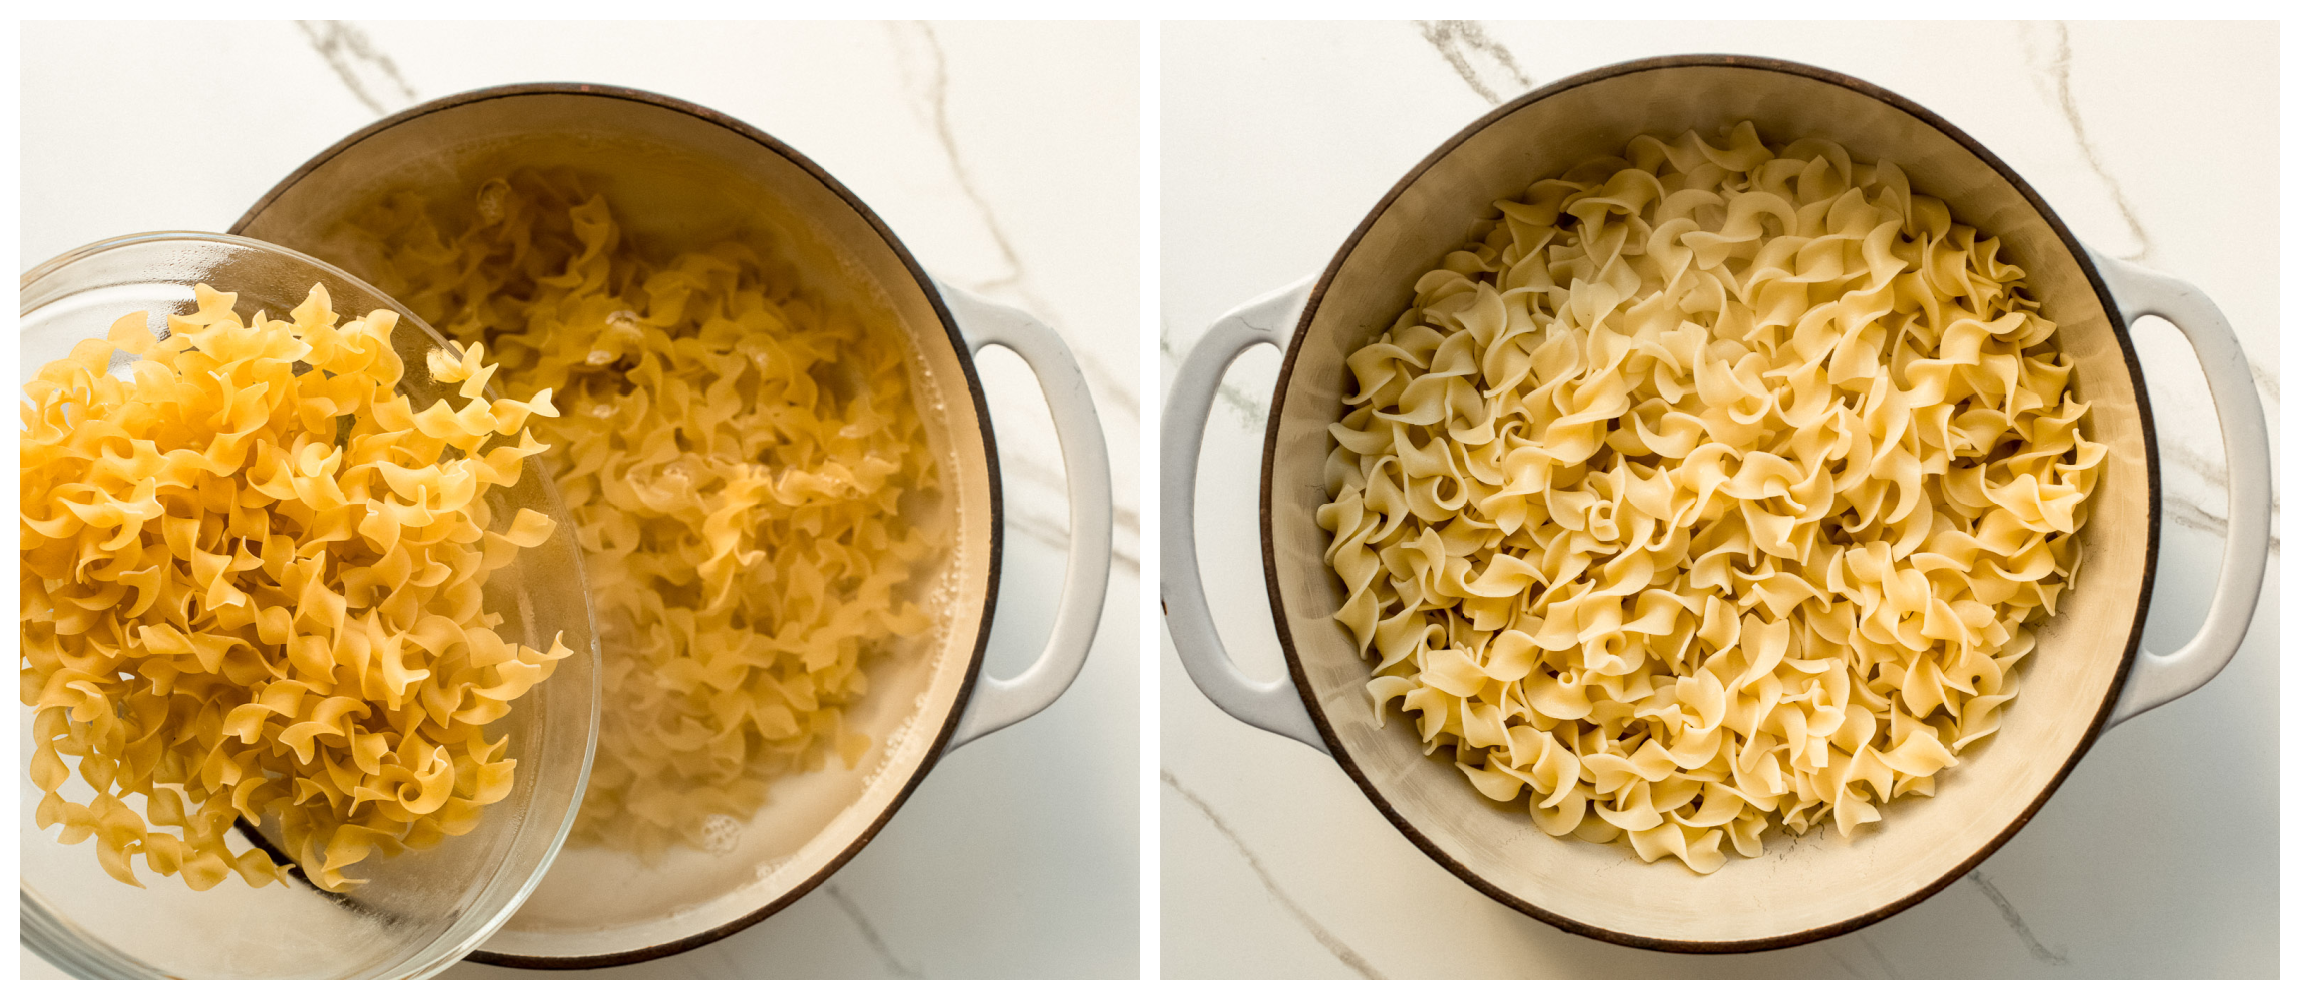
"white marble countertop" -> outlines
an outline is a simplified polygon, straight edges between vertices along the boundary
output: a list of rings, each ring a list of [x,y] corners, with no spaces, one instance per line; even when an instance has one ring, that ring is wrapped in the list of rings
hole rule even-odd
[[[2109,24],[1437,24],[1164,24],[1161,29],[1163,382],[1208,323],[1238,302],[1321,270],[1346,235],[1409,167],[1496,103],[1550,80],[1624,59],[1683,52],[1739,52],[1788,58],[1848,72],[1913,98],[1968,131],[2015,168],[2096,248],[2196,282],[2220,305],[2245,341],[2273,433],[2278,413],[2277,33],[2273,25]],[[1401,836],[1325,755],[1226,718],[1191,685],[1167,642],[1161,667],[1161,973],[1167,977],[1746,976],[2271,976],[2278,974],[2278,560],[2272,551],[2261,612],[2239,657],[2205,690],[2107,733],[2028,827],[1965,879],[1889,920],[1826,942],[1762,954],[1713,957],[1641,952],[1571,935],[1505,908],[1450,875]],[[2178,333],[2154,319],[2134,330],[2158,417],[2168,513],[2147,643],[2169,650],[2200,622],[2220,553],[2222,453],[2196,364]],[[1210,426],[1199,495],[1200,553],[1257,552],[1256,474],[1276,353],[1258,348],[1233,370]],[[1207,584],[1225,642],[1245,669],[1273,678],[1283,672],[1257,559],[1229,559]]]
[[[168,228],[223,230],[285,174],[338,139],[388,112],[464,90],[519,81],[572,80],[640,87],[701,103],[748,121],[806,153],[866,201],[938,277],[1032,311],[1062,333],[1088,373],[1109,448],[1116,501],[1115,561],[1099,637],[1079,681],[1046,713],[951,754],[866,849],[818,890],[756,927],[684,955],[595,974],[634,977],[1133,977],[1139,968],[1138,283],[1138,35],[1134,24],[357,24],[350,23],[28,24],[22,28],[22,268],[100,238]],[[1049,629],[1067,532],[1054,432],[1026,366],[997,351],[981,364],[1001,446],[1011,531],[989,671],[1017,671]],[[450,976],[524,974],[463,963]],[[55,974],[26,951],[24,975]]]

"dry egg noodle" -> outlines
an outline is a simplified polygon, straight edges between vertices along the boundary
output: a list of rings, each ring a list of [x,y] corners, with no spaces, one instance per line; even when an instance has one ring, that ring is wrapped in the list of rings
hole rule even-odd
[[[130,861],[205,890],[235,871],[258,887],[284,873],[260,849],[234,853],[223,839],[236,818],[279,817],[284,849],[315,885],[336,892],[364,882],[343,872],[375,849],[391,855],[473,829],[484,806],[509,794],[515,764],[482,732],[570,652],[555,640],[548,653],[503,641],[480,602],[488,573],[549,537],[554,522],[531,509],[493,526],[486,492],[518,483],[524,459],[544,449],[524,427],[530,415],[554,416],[547,390],[526,401],[481,398],[490,371],[476,347],[454,359],[436,348],[428,361],[434,378],[461,386],[461,409],[443,400],[418,413],[397,389],[404,369],[390,342],[397,315],[380,310],[340,325],[321,286],[285,319],[234,314],[235,295],[197,285],[195,312],[167,318],[168,337],[154,340],[140,311],[43,368],[26,387],[21,444],[22,702],[36,708],[31,778],[44,792],[35,819],[71,844],[93,837],[106,872],[139,886]],[[95,795],[87,804],[63,799],[69,756]],[[124,380],[107,372],[116,349],[138,355]]]
[[[605,703],[598,755],[574,838],[653,856],[676,842],[702,848],[710,816],[751,817],[775,775],[821,767],[829,750],[853,768],[871,739],[847,727],[843,711],[870,690],[864,663],[891,638],[924,632],[930,617],[898,594],[925,559],[945,545],[901,516],[903,498],[935,489],[935,464],[911,398],[903,337],[876,329],[800,287],[791,268],[733,241],[657,261],[626,245],[607,202],[567,175],[523,171],[477,189],[470,227],[448,239],[413,195],[390,198],[363,222],[389,256],[380,283],[443,330],[492,345],[513,388],[554,391],[566,415],[538,432],[554,449],[559,487],[578,528],[606,652]]]
[[[1641,135],[1622,154],[1534,184],[1416,284],[1413,303],[1385,333],[1347,358],[1356,383],[1326,464],[1328,561],[1349,595],[1336,617],[1376,660],[1370,690],[1378,719],[1394,701],[1415,718],[1428,751],[1450,746],[1457,766],[1486,797],[1507,802],[1522,794],[1539,829],[1605,843],[1623,835],[1646,862],[1673,855],[1701,874],[1724,865],[1723,843],[1752,858],[1773,821],[1799,833],[1827,820],[1848,837],[1897,795],[1932,795],[1937,775],[1989,732],[2018,690],[2018,665],[2080,563],[2076,536],[2106,448],[2082,437],[2068,365],[1997,241],[1956,222],[1890,163],[1858,163],[1836,143],[1806,138],[1775,151],[1745,122],[1713,145],[1691,131],[1672,142]]]

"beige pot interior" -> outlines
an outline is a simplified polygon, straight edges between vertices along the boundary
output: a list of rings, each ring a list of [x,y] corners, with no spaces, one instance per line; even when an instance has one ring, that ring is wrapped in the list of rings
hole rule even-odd
[[[1461,142],[1403,189],[1339,261],[1294,346],[1268,451],[1266,525],[1274,605],[1308,695],[1364,787],[1449,868],[1537,915],[1664,947],[1728,950],[1835,932],[1907,904],[1989,849],[2030,813],[2073,761],[2104,711],[2140,622],[2154,524],[2140,387],[2104,308],[2069,247],[2009,181],[1958,142],[1905,110],[1841,85],[1774,70],[1714,65],[1651,68],[1590,82],[1527,104]],[[1524,802],[1494,804],[1475,791],[1443,754],[1426,756],[1411,724],[1373,725],[1367,663],[1332,615],[1347,595],[1321,561],[1328,538],[1313,517],[1325,499],[1321,469],[1349,376],[1344,357],[1384,330],[1411,299],[1412,283],[1467,237],[1475,220],[1497,216],[1492,204],[1592,157],[1618,153],[1636,133],[1714,132],[1745,118],[1776,145],[1805,135],[1834,139],[1860,160],[1890,159],[1906,171],[1916,189],[1946,200],[1957,219],[2001,237],[2075,360],[2077,391],[2092,404],[2085,433],[2112,446],[2082,538],[2084,565],[2059,614],[2046,625],[2001,730],[1940,776],[1936,798],[1899,798],[1854,842],[1817,830],[1793,841],[1775,825],[1762,860],[1735,859],[1714,875],[1698,876],[1676,861],[1642,864],[1624,843],[1596,844],[1547,836],[1531,825]]]
[[[984,426],[967,367],[917,276],[864,215],[806,168],[735,130],[673,108],[596,94],[542,93],[497,97],[436,110],[370,135],[318,165],[242,223],[242,234],[305,251],[364,277],[373,274],[374,246],[344,220],[388,193],[412,189],[439,205],[468,206],[475,186],[516,166],[572,166],[601,184],[629,238],[649,252],[683,248],[733,236],[774,248],[823,290],[911,340],[914,386],[941,468],[943,491],[922,519],[953,525],[953,543],[942,565],[917,575],[930,583],[912,596],[938,612],[942,625],[871,664],[872,690],[847,720],[875,743],[851,772],[833,760],[824,770],[780,779],[757,816],[713,831],[714,852],[677,849],[653,867],[630,855],[594,848],[565,850],[535,894],[483,950],[511,958],[565,959],[630,953],[718,933],[789,897],[858,850],[933,757],[936,741],[960,709],[993,575],[993,502]]]

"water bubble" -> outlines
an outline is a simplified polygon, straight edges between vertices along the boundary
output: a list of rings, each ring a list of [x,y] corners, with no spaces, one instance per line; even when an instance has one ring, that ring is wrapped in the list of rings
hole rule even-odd
[[[733,852],[741,839],[742,827],[735,818],[722,814],[711,814],[702,821],[701,832],[705,850],[714,855],[725,855]]]
[[[505,202],[509,189],[508,184],[498,179],[490,181],[481,187],[477,200],[477,208],[483,223],[491,225],[501,221],[505,215]]]

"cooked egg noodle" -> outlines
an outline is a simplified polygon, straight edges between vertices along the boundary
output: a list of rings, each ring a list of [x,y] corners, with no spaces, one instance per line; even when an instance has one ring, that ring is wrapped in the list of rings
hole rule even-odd
[[[1858,163],[1837,143],[1805,138],[1775,151],[1745,122],[1714,145],[1698,135],[1635,138],[1624,153],[1534,184],[1415,284],[1413,302],[1386,332],[1347,356],[1354,383],[1325,468],[1327,561],[1347,589],[1337,619],[1370,657],[1376,721],[1395,703],[1414,719],[1428,751],[1448,750],[1477,791],[1503,802],[1525,793],[1533,822],[1549,834],[1628,842],[1645,861],[1673,856],[1702,874],[1725,864],[1722,844],[1755,858],[1772,823],[1799,833],[1826,822],[1848,837],[1895,797],[1932,794],[1940,773],[1997,728],[2039,624],[2075,580],[2081,528],[2106,448],[2084,437],[2069,365],[1999,242],[1957,222],[1891,163]]]
[[[432,214],[457,211],[404,194],[384,201],[363,223],[391,253],[383,283],[419,314],[496,350],[507,382],[522,391],[553,390],[566,415],[538,433],[555,451],[554,471],[582,543],[606,656],[605,705],[597,761],[574,839],[657,857],[674,843],[705,849],[704,823],[715,814],[748,821],[778,775],[821,768],[829,751],[854,768],[872,744],[846,714],[870,691],[868,664],[896,638],[921,634],[932,622],[904,590],[943,541],[906,518],[904,502],[935,491],[937,469],[911,398],[906,341],[813,293],[780,259],[733,239],[663,256],[642,254],[625,238],[607,201],[571,174],[527,170],[481,185],[450,238]]]

